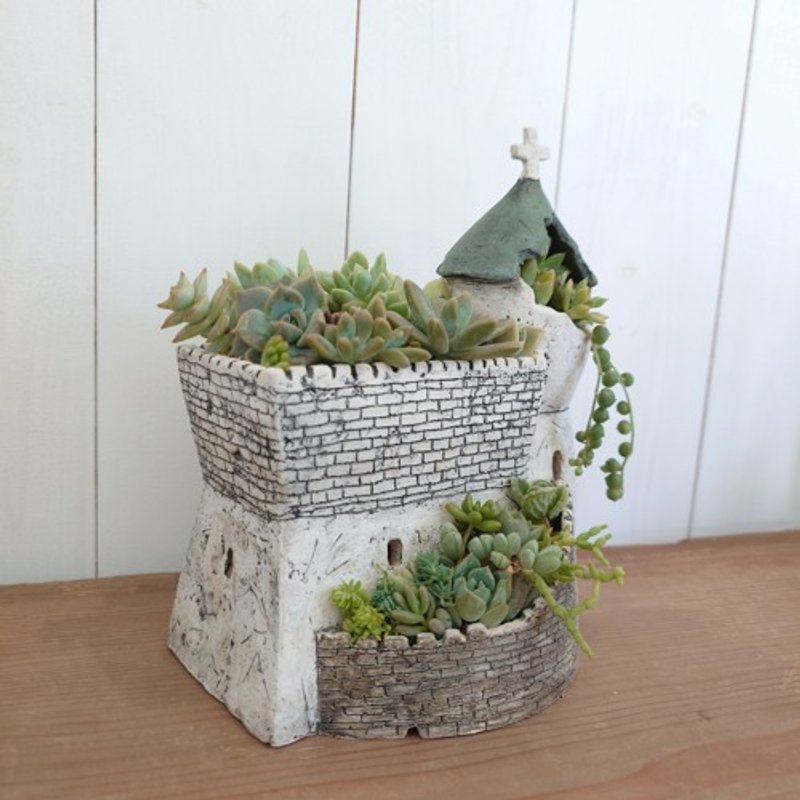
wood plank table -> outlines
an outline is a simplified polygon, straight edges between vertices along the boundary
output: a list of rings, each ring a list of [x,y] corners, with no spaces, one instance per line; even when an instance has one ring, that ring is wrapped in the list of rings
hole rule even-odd
[[[585,617],[584,629],[597,654],[595,660],[584,659],[577,678],[564,698],[539,716],[493,733],[444,740],[348,741],[317,737],[281,749],[263,746],[196,683],[165,648],[165,635],[176,576],[158,575],[0,588],[0,797],[4,800],[27,798],[363,798],[482,798],[557,798],[561,800],[755,800],[798,800],[800,791],[800,534],[788,533],[694,541],[673,546],[616,548],[613,556],[629,572],[625,588],[606,586],[598,608]]]

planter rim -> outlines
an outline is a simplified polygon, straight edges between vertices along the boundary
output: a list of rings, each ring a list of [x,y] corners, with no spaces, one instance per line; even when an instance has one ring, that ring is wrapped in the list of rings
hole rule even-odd
[[[210,352],[201,347],[192,345],[178,345],[176,357],[205,365],[250,379],[268,388],[284,390],[306,386],[310,381],[317,385],[344,385],[356,381],[361,384],[416,380],[426,375],[447,374],[455,376],[497,367],[521,371],[546,372],[548,363],[543,353],[537,353],[532,357],[510,357],[469,360],[436,360],[414,363],[404,368],[395,368],[381,362],[350,364],[316,364],[305,366],[291,366],[286,370],[276,367],[266,367],[244,360]]]

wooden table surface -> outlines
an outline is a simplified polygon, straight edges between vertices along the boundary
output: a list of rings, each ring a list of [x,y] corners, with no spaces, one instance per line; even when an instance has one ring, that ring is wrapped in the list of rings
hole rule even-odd
[[[489,734],[441,740],[347,741],[319,737],[272,749],[256,740],[190,677],[164,646],[175,575],[153,575],[67,583],[0,587],[0,798],[26,798],[357,798],[450,799],[557,798],[561,800],[752,800],[760,798],[798,800],[800,792],[800,534],[771,534],[689,542],[673,546],[617,549],[613,554],[629,573],[625,588],[605,587],[599,607],[584,618],[584,631],[597,652],[594,660],[583,660],[576,680],[563,699],[537,717]]]

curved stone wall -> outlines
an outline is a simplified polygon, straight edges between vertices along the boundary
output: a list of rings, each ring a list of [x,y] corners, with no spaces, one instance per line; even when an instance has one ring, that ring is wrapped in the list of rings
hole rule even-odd
[[[421,634],[413,646],[405,636],[390,636],[380,645],[372,639],[353,645],[347,633],[317,633],[317,663],[320,730],[331,735],[362,738],[402,738],[413,728],[424,738],[471,734],[504,726],[539,712],[563,695],[578,667],[577,645],[560,621],[550,612],[541,598],[518,619],[488,631],[481,623],[469,626],[465,635],[453,629],[439,641],[431,634]],[[560,602],[571,607],[575,601],[575,585],[561,585],[553,590]]]

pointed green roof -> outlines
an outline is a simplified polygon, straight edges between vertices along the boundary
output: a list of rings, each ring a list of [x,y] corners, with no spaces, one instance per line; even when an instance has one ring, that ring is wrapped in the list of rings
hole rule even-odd
[[[577,245],[561,223],[545,194],[538,179],[538,160],[547,157],[549,151],[538,146],[534,129],[528,127],[525,131],[525,145],[512,146],[512,156],[525,162],[522,176],[505,196],[468,230],[449,251],[437,271],[442,277],[463,277],[495,283],[512,281],[519,278],[521,265],[529,258],[540,258],[548,254],[566,252],[564,263],[576,281],[588,277],[590,285],[596,284],[596,279],[583,258]]]

